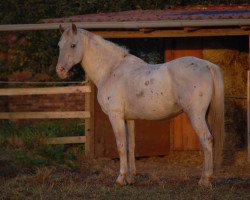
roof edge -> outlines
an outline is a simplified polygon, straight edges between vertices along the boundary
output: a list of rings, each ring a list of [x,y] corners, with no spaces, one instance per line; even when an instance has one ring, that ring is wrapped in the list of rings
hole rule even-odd
[[[74,22],[78,28],[89,29],[130,29],[153,28],[172,28],[195,27],[223,27],[238,26],[236,27],[243,26],[250,26],[250,19],[211,19],[207,20],[173,20],[151,21],[140,21],[134,22],[136,21],[113,22],[107,21],[109,22]],[[58,29],[59,25],[67,26],[71,26],[72,22],[70,23],[52,23],[30,24],[24,24],[4,25],[0,25],[0,31],[18,31],[39,30],[47,30]]]

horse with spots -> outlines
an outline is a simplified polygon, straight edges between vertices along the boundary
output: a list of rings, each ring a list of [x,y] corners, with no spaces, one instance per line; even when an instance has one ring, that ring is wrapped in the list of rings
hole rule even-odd
[[[136,173],[134,150],[135,146],[134,130],[135,126],[135,119],[158,120],[173,117],[183,112],[186,112],[201,144],[204,154],[204,164],[199,184],[207,187],[211,187],[211,180],[213,176],[214,168],[220,165],[222,158],[222,151],[224,139],[224,83],[222,74],[218,66],[208,61],[193,57],[183,57],[166,63],[154,65],[150,64],[135,56],[130,54],[127,50],[108,41],[99,36],[82,29],[77,29],[73,23],[71,27],[65,30],[60,26],[62,34],[59,44],[60,52],[56,69],[59,77],[63,79],[68,77],[70,69],[76,64],[81,63],[86,73],[98,88],[98,92],[97,97],[102,109],[109,117],[115,135],[120,161],[120,172],[116,181],[118,185],[133,184]]]

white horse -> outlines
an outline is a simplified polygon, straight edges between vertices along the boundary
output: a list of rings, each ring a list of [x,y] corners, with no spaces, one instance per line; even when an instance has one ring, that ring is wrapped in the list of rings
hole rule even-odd
[[[69,77],[69,71],[76,63],[81,63],[86,73],[98,88],[98,92],[97,97],[102,109],[108,116],[112,125],[116,140],[120,161],[120,173],[116,181],[118,185],[133,184],[136,173],[135,158],[134,154],[135,142],[134,135],[135,119],[139,119],[156,120],[173,117],[185,111],[188,115],[192,125],[198,136],[204,152],[204,166],[199,184],[207,187],[211,187],[211,181],[213,174],[214,164],[220,164],[224,137],[224,86],[223,77],[219,67],[208,61],[192,57],[183,57],[166,63],[155,65],[148,64],[136,56],[129,54],[128,50],[120,47],[100,37],[85,30],[77,29],[73,23],[71,27],[65,30],[60,26],[62,35],[59,44],[60,52],[56,70],[59,77],[63,79]],[[209,129],[206,120],[206,115],[207,111],[210,126]],[[128,127],[128,133],[126,133],[125,123]]]

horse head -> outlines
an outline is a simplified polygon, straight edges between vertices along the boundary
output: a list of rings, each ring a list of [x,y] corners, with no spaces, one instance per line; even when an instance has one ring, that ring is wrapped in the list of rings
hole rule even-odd
[[[64,79],[70,76],[70,71],[73,66],[81,62],[83,57],[83,49],[81,44],[81,40],[79,32],[75,24],[72,24],[72,27],[68,28],[69,29],[64,30],[60,24],[59,29],[62,34],[61,38],[58,44],[60,52],[59,55],[56,71],[58,75],[61,79]]]

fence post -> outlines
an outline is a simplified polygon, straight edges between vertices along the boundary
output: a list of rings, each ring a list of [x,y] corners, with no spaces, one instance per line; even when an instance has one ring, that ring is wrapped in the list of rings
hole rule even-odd
[[[94,85],[86,75],[86,80],[90,81],[85,85],[87,85],[91,87],[91,92],[85,94],[85,111],[89,111],[90,113],[90,118],[86,119],[85,120],[85,134],[86,138],[85,149],[85,155],[90,158],[94,158],[95,154],[94,149],[94,95],[95,97],[94,90]]]
[[[248,152],[248,161],[250,164],[250,68],[247,73],[247,136],[248,140],[247,144]],[[248,57],[249,69],[250,67],[250,34],[248,37]]]

